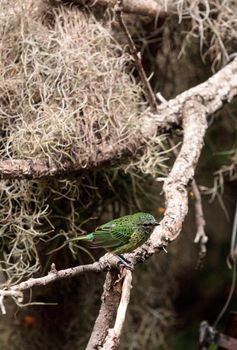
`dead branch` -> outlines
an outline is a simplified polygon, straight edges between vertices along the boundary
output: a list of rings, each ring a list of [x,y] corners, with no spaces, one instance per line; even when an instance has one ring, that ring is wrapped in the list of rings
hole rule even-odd
[[[108,330],[112,326],[112,322],[114,321],[117,309],[119,305],[120,300],[122,291],[122,279],[117,284],[116,281],[118,278],[118,271],[114,270],[107,273],[103,289],[103,293],[101,299],[101,305],[99,313],[94,325],[86,350],[95,350],[102,346],[107,335]]]
[[[22,159],[0,160],[0,178],[4,179],[9,178],[40,178],[48,176],[62,175],[85,170],[85,163],[87,164],[86,169],[90,169],[108,165],[112,161],[119,160],[123,157],[135,156],[142,151],[142,147],[146,147],[144,138],[149,138],[155,134],[160,129],[169,129],[176,125],[182,124],[183,112],[183,107],[186,101],[198,95],[202,100],[202,105],[205,106],[207,114],[211,114],[221,108],[225,102],[230,102],[233,97],[237,95],[237,57],[232,62],[210,78],[205,82],[182,93],[175,98],[158,106],[155,114],[148,111],[144,113],[140,130],[141,134],[136,136],[127,143],[117,144],[102,144],[96,147],[92,152],[93,156],[83,159],[77,159],[73,162],[69,161],[65,161],[62,165],[43,159],[30,160]],[[96,158],[93,154],[97,154]]]
[[[0,296],[10,296],[18,298],[23,295],[23,291],[30,289],[36,286],[44,286],[51,283],[55,282],[55,281],[69,278],[88,272],[99,272],[108,270],[117,267],[117,259],[109,254],[105,254],[100,260],[92,264],[78,266],[62,270],[57,271],[55,265],[56,264],[52,264],[48,275],[42,277],[36,278],[31,278],[28,280],[22,282],[7,289],[0,290]]]
[[[4,295],[0,295],[0,308],[3,315],[6,314],[6,309],[4,303]]]
[[[119,306],[117,312],[116,320],[115,321],[114,328],[110,329],[109,330],[103,346],[101,350],[116,350],[119,344],[121,335],[125,320],[127,308],[129,303],[130,297],[130,293],[132,286],[132,272],[128,270],[126,270],[126,274],[124,280],[122,288],[122,294]]]
[[[207,248],[206,249],[206,244],[208,240],[208,236],[206,235],[205,230],[204,228],[206,223],[205,222],[202,205],[201,195],[197,185],[195,181],[193,179],[192,184],[192,190],[194,195],[195,215],[197,231],[196,234],[194,241],[194,243],[198,243],[200,246],[199,257],[199,261],[198,265],[201,263],[206,254]]]
[[[86,159],[82,158],[74,159],[74,162],[66,160],[60,164],[53,161],[49,161],[46,159],[36,159],[32,160],[26,159],[18,159],[0,160],[0,178],[3,179],[13,178],[22,179],[22,178],[31,179],[41,178],[45,177],[62,176],[66,174],[79,173],[86,169],[86,170],[95,169],[95,168],[108,165],[112,160],[121,159],[121,157],[128,157],[138,153],[143,144],[136,137],[125,144],[103,144],[96,147]]]

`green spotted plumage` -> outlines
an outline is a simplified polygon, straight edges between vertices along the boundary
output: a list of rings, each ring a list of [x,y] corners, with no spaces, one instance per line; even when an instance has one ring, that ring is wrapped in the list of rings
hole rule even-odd
[[[91,242],[97,247],[102,247],[113,254],[118,255],[125,253],[131,252],[146,241],[149,237],[155,226],[158,224],[155,219],[151,214],[147,213],[140,212],[134,214],[121,217],[117,219],[112,220],[96,228],[95,231],[86,235],[77,237],[70,240],[71,241],[83,240]]]

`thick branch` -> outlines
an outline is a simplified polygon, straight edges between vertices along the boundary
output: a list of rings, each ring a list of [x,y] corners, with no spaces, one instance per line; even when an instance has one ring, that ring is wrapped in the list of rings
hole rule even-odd
[[[153,232],[149,240],[130,257],[134,259],[134,262],[143,258],[146,258],[155,253],[162,245],[166,246],[170,242],[177,238],[181,230],[183,222],[188,210],[188,200],[187,185],[194,175],[194,171],[204,143],[204,138],[207,127],[206,114],[207,116],[206,109],[199,98],[192,98],[187,100],[183,107],[183,125],[184,137],[182,146],[179,154],[169,175],[166,179],[163,187],[166,203],[166,209],[164,217],[160,224]]]
[[[107,335],[108,330],[112,326],[112,322],[114,321],[117,309],[119,305],[120,300],[122,291],[122,280],[116,283],[116,279],[118,279],[118,272],[115,270],[107,273],[104,285],[103,292],[101,299],[101,307],[92,332],[86,350],[95,350],[102,346]]]
[[[120,303],[117,311],[116,322],[115,320],[114,328],[110,329],[109,330],[103,346],[101,350],[116,350],[120,342],[120,339],[125,320],[127,308],[130,300],[130,293],[132,286],[132,275],[131,271],[127,270],[126,273],[123,284],[122,289],[122,294]]]
[[[168,128],[173,125],[179,125],[182,121],[182,105],[190,98],[197,96],[202,97],[202,103],[206,108],[207,114],[209,115],[222,108],[224,103],[229,102],[237,95],[237,57],[234,60],[208,79],[207,81],[185,91],[174,98],[158,106],[157,113],[143,119],[143,132],[147,129],[148,134],[153,132],[158,127]]]
[[[177,124],[182,123],[183,104],[189,99],[193,97],[198,96],[202,98],[202,104],[205,105],[208,114],[213,113],[223,106],[224,102],[230,102],[233,97],[237,95],[237,57],[232,62],[210,78],[205,82],[180,94],[176,98],[169,101],[158,106],[156,115],[147,111],[143,115],[141,127],[141,135],[137,134],[126,143],[122,144],[103,144],[96,147],[93,151],[93,156],[83,159],[75,159],[75,162],[65,161],[62,165],[42,159],[30,160],[22,159],[0,160],[0,178],[39,178],[47,176],[64,175],[73,172],[79,172],[85,170],[85,163],[87,169],[108,165],[111,161],[120,160],[121,162],[121,157],[136,156],[145,146],[145,142],[144,138],[149,138],[155,134],[159,128],[164,129],[168,129]],[[97,154],[96,159],[94,154]]]
[[[44,159],[18,159],[0,160],[0,178],[3,179],[15,178],[20,179],[25,178],[30,179],[34,179],[38,178],[68,175],[75,172],[79,173],[85,170],[95,169],[95,168],[108,165],[113,159],[113,161],[126,157],[133,156],[138,153],[143,145],[139,137],[135,137],[126,143],[106,144],[102,144],[99,146],[95,146],[90,155],[83,158],[79,157],[74,159],[74,162],[68,160],[58,163]]]

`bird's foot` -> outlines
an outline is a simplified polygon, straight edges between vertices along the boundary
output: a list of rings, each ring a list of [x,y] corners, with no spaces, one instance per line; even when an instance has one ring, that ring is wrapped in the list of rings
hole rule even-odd
[[[119,255],[117,256],[119,260],[118,265],[119,267],[123,269],[124,268],[125,268],[132,271],[134,270],[133,264],[129,261],[122,256],[124,255]]]

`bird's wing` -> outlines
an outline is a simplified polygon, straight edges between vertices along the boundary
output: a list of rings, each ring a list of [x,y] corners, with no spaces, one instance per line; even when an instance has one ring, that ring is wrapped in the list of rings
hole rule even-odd
[[[114,223],[108,223],[103,225],[102,225],[97,228],[94,233],[94,238],[93,243],[94,243],[99,247],[110,248],[114,248],[127,243],[128,241],[128,237],[124,236]]]

